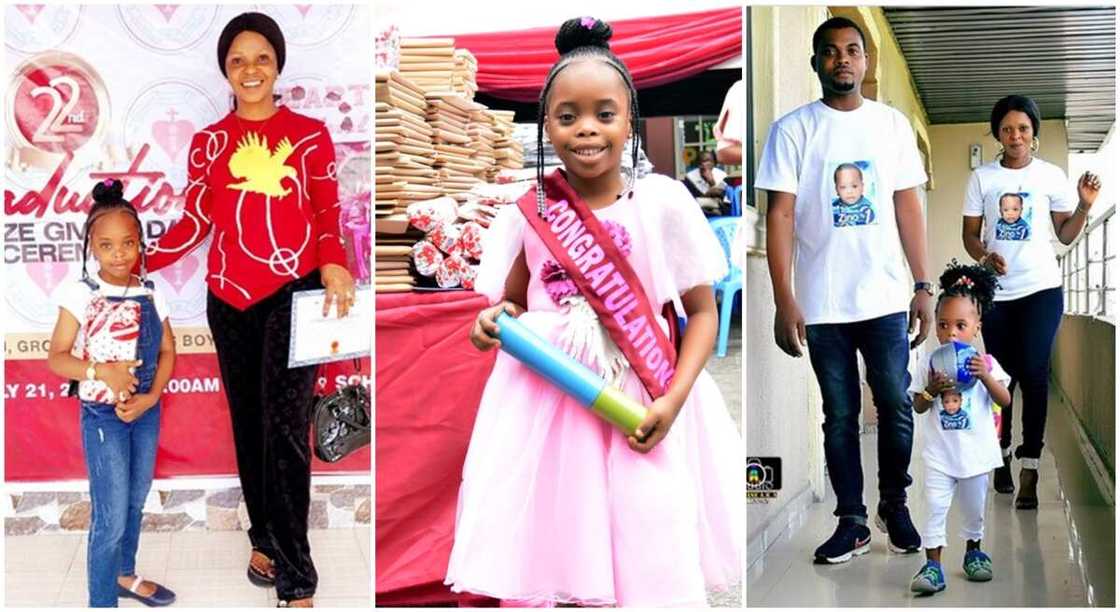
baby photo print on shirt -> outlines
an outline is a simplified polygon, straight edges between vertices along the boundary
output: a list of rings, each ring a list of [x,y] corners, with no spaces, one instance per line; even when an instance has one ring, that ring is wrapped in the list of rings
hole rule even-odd
[[[996,240],[1022,241],[1031,239],[1032,208],[1029,204],[1030,192],[1008,192],[1001,195],[999,199],[999,208],[1000,218],[996,221],[995,234]]]
[[[874,205],[876,189],[875,171],[872,162],[867,160],[834,163],[832,188],[825,193],[831,193],[831,203],[834,227],[845,227],[876,224],[876,217]]]

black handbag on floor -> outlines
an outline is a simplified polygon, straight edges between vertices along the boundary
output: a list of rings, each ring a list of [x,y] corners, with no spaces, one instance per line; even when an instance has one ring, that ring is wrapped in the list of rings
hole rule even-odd
[[[349,384],[318,400],[313,410],[312,417],[315,444],[314,451],[318,458],[329,463],[336,462],[362,447],[371,443],[371,404],[369,389],[364,384]]]

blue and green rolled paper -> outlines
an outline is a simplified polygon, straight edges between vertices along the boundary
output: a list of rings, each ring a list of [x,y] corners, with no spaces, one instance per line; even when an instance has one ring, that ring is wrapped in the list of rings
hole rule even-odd
[[[516,319],[503,312],[495,319],[499,329],[498,337],[502,349],[604,419],[614,425],[627,435],[632,435],[647,415],[647,408],[609,384],[585,366],[530,330]]]

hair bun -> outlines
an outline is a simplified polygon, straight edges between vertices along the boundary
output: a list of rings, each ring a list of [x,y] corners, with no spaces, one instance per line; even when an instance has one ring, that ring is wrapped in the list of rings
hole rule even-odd
[[[567,20],[562,24],[555,37],[555,46],[560,55],[564,55],[578,48],[587,46],[604,48],[609,50],[609,41],[613,33],[611,26],[606,22],[593,17],[586,16]]]
[[[98,203],[115,203],[123,200],[123,183],[116,179],[106,179],[95,184],[92,193],[94,201]]]

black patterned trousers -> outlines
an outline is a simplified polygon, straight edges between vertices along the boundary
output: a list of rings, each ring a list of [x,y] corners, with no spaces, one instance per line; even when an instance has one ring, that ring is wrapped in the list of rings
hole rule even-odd
[[[209,293],[207,315],[216,348],[223,384],[230,409],[238,470],[251,524],[249,537],[253,547],[275,560],[277,597],[285,601],[314,596],[319,579],[310,553],[308,534],[311,458],[309,439],[310,420],[317,366],[288,369],[292,292],[323,288],[317,271],[284,286],[281,290],[242,312]]]

